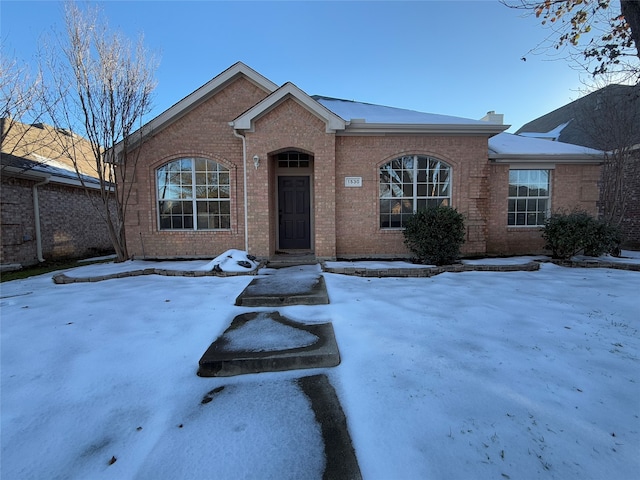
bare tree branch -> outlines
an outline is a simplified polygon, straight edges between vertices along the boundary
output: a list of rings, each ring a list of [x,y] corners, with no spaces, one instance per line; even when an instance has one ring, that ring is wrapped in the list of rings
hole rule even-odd
[[[618,81],[625,80],[638,81],[640,77],[640,2],[636,0],[499,0],[505,5],[511,8],[522,10],[529,15],[535,15],[543,26],[549,29],[550,33],[545,41],[531,49],[529,53],[548,52],[565,52],[568,59],[578,67],[594,75],[617,72],[620,77]]]
[[[128,137],[142,121],[143,116],[151,110],[151,94],[156,85],[152,75],[155,70],[155,61],[146,51],[140,38],[135,48],[119,34],[110,34],[106,22],[100,19],[97,9],[82,10],[71,0],[65,4],[65,18],[66,34],[57,48],[49,48],[45,67],[50,84],[44,99],[47,110],[55,125],[61,126],[72,133],[67,151],[77,171],[80,162],[90,160],[95,166],[95,173],[100,183],[100,203],[97,207],[108,228],[108,230],[119,262],[129,258],[125,235],[126,213],[140,149],[132,154],[126,150],[118,160],[113,157],[113,147]],[[76,134],[86,138],[90,145],[90,152],[83,151],[78,145]]]

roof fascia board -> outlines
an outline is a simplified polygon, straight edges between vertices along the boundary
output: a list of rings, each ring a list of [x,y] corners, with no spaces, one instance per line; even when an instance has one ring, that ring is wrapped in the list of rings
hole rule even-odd
[[[166,110],[130,135],[132,140],[129,144],[129,148],[135,147],[149,134],[156,133],[188,113],[226,86],[239,76],[243,75],[250,81],[270,94],[279,88],[279,86],[241,62],[237,62],[226,70]],[[114,148],[117,156],[124,147],[124,142],[120,141]]]
[[[487,135],[490,137],[509,129],[511,125],[493,124],[404,124],[378,123],[359,123],[351,122],[344,131],[337,133],[342,136],[357,135],[374,135],[397,134],[429,134],[452,135]]]
[[[48,180],[50,184],[57,184],[83,187],[81,180],[58,176],[54,174],[46,173],[31,169],[27,170],[15,167],[6,166],[2,168],[2,173],[10,176],[16,178],[33,181],[41,181]],[[85,181],[85,186],[90,189],[96,190],[100,190],[100,185],[96,183],[88,181]],[[113,187],[107,187],[108,190],[113,190]]]
[[[546,155],[542,154],[497,154],[489,152],[489,158],[492,162],[502,164],[514,164],[538,162],[546,163],[571,164],[602,164],[605,156],[596,154],[550,154]]]
[[[287,83],[235,119],[235,120],[229,124],[237,130],[254,131],[255,121],[267,113],[287,99],[291,98],[303,107],[325,122],[326,128],[326,133],[334,133],[345,128],[347,124],[343,119],[319,103],[291,82]]]

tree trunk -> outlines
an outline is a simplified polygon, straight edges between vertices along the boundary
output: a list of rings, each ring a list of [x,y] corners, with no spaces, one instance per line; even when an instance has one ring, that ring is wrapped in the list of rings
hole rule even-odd
[[[635,43],[636,50],[636,54],[640,60],[640,0],[620,0],[621,7],[621,11],[630,27],[632,37]]]

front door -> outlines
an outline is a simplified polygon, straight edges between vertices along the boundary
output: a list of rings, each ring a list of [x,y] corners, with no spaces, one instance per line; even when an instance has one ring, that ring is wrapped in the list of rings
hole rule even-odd
[[[311,249],[310,226],[310,176],[278,176],[279,249],[283,250],[294,249]]]

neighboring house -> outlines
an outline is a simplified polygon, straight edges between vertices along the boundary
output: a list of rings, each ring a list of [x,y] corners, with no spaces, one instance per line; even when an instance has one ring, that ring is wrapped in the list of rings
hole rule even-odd
[[[389,258],[410,256],[403,242],[403,224],[414,211],[429,205],[451,205],[464,215],[467,232],[463,255],[495,255],[539,253],[544,245],[539,229],[550,209],[579,207],[596,212],[597,185],[603,153],[599,151],[501,133],[509,127],[495,121],[502,116],[491,113],[482,121],[309,95],[290,82],[280,87],[242,63],[237,63],[142,127],[133,137],[141,141],[130,148],[141,148],[133,196],[128,212],[127,240],[130,253],[148,258],[213,257],[230,248],[243,249],[260,258],[272,258],[280,253],[309,252],[319,259],[354,258]]]
[[[624,167],[624,178],[626,190],[625,210],[621,225],[625,238],[625,246],[640,249],[640,83],[634,86],[626,85],[610,85],[591,93],[522,126],[517,132],[521,136],[551,140],[589,147],[613,153],[628,148],[630,156]]]
[[[66,258],[76,258],[112,250],[106,225],[88,197],[70,159],[62,153],[65,137],[69,137],[70,133],[43,124],[27,125],[12,120],[2,119],[3,136],[0,170],[2,188],[0,198],[1,239],[0,264],[3,269],[19,268],[47,260]],[[89,162],[80,162],[81,178],[93,193],[94,199],[99,201],[99,183]],[[90,148],[85,140],[75,141],[76,148],[85,149]]]

